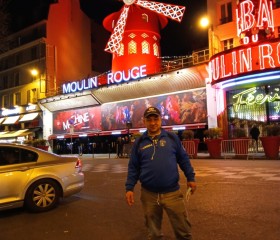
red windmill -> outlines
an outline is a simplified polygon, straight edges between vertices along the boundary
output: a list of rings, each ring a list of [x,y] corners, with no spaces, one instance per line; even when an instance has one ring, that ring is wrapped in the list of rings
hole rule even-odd
[[[112,72],[122,71],[125,73],[129,70],[137,66],[146,65],[146,74],[152,74],[158,72],[160,69],[161,62],[160,57],[160,30],[164,28],[168,22],[167,18],[181,22],[185,10],[185,6],[180,6],[149,1],[137,0],[123,0],[124,4],[125,4],[120,11],[112,13],[105,18],[103,22],[103,26],[112,33],[104,51],[107,51],[113,53],[112,66]]]

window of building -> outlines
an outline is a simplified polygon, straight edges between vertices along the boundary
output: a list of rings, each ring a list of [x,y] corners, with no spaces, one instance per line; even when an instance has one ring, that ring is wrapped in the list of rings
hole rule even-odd
[[[159,56],[159,48],[157,44],[155,42],[153,45],[153,51],[155,56]]]
[[[232,21],[232,3],[230,2],[226,3],[221,5],[221,20],[220,18],[221,24],[224,24]]]
[[[9,105],[8,103],[9,107],[13,107],[14,105],[14,94],[10,94],[9,97]]]
[[[31,98],[32,101],[30,102],[35,103],[37,102],[37,90],[38,89],[34,88],[32,90],[32,100]]]
[[[135,41],[130,41],[128,45],[128,54],[136,54],[137,52],[137,45]]]
[[[143,41],[142,44],[142,54],[149,54],[150,52],[150,46],[148,42],[147,41]]]
[[[146,22],[148,22],[148,15],[146,14],[142,14],[142,19]]]
[[[4,108],[8,108],[9,101],[8,100],[8,95],[4,95],[2,98],[2,105]]]
[[[21,92],[17,92],[15,95],[15,105],[19,105],[17,106],[21,105]]]
[[[134,38],[137,36],[133,33],[129,34],[128,36],[133,39]]]
[[[32,47],[31,50],[31,58],[32,60],[37,59],[37,47]]]
[[[277,36],[275,37],[280,37],[280,26],[278,26],[277,29]]]
[[[142,36],[140,37],[144,38],[148,38],[150,36],[148,34],[144,33],[140,35]]]
[[[124,55],[124,45],[122,42],[120,45],[119,55],[122,56]]]
[[[20,85],[19,82],[19,72],[15,72],[17,73],[14,73],[14,84],[15,86],[19,86]]]
[[[27,90],[27,104],[30,103],[31,103],[31,91],[29,90]]]
[[[5,77],[4,75],[2,79],[3,83],[3,89],[7,89],[8,87],[8,77],[6,74]]]
[[[223,41],[224,50],[232,49],[234,47],[233,44],[233,39],[231,39],[233,38],[229,39]]]
[[[280,8],[280,0],[275,0],[274,4],[275,8]]]

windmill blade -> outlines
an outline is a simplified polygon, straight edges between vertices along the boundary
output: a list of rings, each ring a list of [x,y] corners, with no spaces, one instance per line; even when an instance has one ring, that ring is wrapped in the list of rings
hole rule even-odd
[[[128,6],[124,6],[123,11],[122,11],[120,16],[115,27],[114,28],[109,40],[107,43],[105,50],[109,52],[118,54],[120,50],[120,43],[122,42],[123,36],[124,31],[128,14],[129,7]]]
[[[184,14],[185,8],[184,6],[181,6],[169,4],[159,3],[160,2],[146,1],[139,0],[134,3],[142,7],[158,13],[163,15],[173,20],[175,20],[179,22],[181,22],[182,19]]]

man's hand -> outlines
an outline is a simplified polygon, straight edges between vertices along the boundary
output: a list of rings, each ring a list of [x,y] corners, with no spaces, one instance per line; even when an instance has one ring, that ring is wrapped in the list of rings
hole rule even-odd
[[[134,192],[132,191],[127,191],[126,194],[126,200],[128,205],[131,206],[134,204]]]
[[[187,186],[191,188],[191,193],[193,194],[195,192],[196,188],[196,182],[189,182],[188,181]]]

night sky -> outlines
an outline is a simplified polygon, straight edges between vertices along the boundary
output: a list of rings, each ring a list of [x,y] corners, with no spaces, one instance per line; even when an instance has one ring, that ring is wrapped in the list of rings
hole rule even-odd
[[[172,4],[186,6],[185,14],[181,23],[170,20],[168,24],[161,32],[162,39],[161,40],[162,56],[182,56],[191,54],[193,50],[197,50],[207,48],[207,32],[205,29],[201,29],[198,25],[199,18],[206,14],[207,8],[206,6],[207,0],[163,0],[159,2]],[[54,0],[10,0],[11,17],[12,21],[11,25],[13,31],[18,30],[34,22],[47,18],[46,6]],[[108,14],[119,10],[124,5],[123,1],[117,0],[81,0],[81,7],[86,14],[101,25],[103,20]]]
[[[200,17],[206,14],[207,10],[207,0],[163,0],[161,1],[157,0],[157,2],[168,3],[178,5],[185,6],[186,8],[182,22],[180,24],[176,21],[169,20],[168,24],[161,32],[161,40],[162,56],[178,56],[191,54],[193,50],[203,49],[208,47],[207,38],[207,29],[201,29],[198,24]],[[120,10],[123,5],[123,1],[115,0],[99,0],[98,3],[94,0],[81,0],[81,5],[85,12],[93,19],[97,22],[101,24],[104,18],[111,13]],[[169,46],[173,46],[172,48]]]

